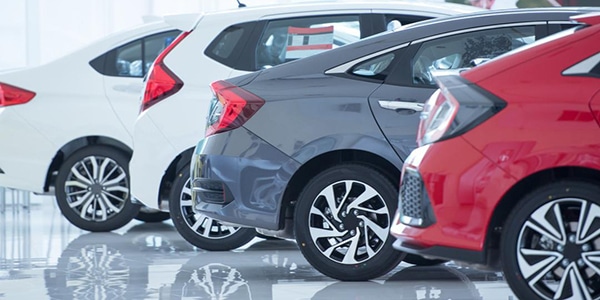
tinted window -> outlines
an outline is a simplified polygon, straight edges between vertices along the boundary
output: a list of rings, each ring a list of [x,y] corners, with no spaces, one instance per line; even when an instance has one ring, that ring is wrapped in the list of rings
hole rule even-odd
[[[359,19],[358,15],[350,15],[346,16],[324,16],[270,21],[265,28],[259,40],[256,51],[256,63],[259,69],[277,65],[285,62],[309,56],[350,43],[357,41],[361,38],[361,33]]]
[[[440,70],[456,69],[472,67],[504,53],[522,46],[534,42],[536,38],[534,26],[524,26],[522,27],[509,27],[471,32],[444,37],[424,42],[415,56],[411,63],[413,83],[419,85],[433,85],[435,84],[431,75],[432,70]]]
[[[158,55],[163,50],[173,41],[180,32],[176,30],[166,32],[153,35],[142,38],[116,48],[93,60],[90,63],[94,69],[102,74],[110,76],[133,77],[144,77],[151,65]]]
[[[116,49],[116,57],[115,66],[117,71],[116,75],[121,76],[128,76],[141,77],[143,72],[142,63],[142,41],[136,41],[134,42]]]
[[[228,27],[216,36],[204,51],[204,54],[214,60],[233,69],[249,71],[255,71],[254,61],[253,57],[249,57],[253,51],[254,47],[252,46],[248,46],[250,40],[256,39],[255,29],[260,22],[253,21],[252,22],[236,24]]]
[[[209,52],[220,58],[225,59],[229,59],[235,47],[244,33],[244,28],[242,27],[233,26],[225,30],[215,41],[213,46]]]
[[[391,63],[395,57],[395,53],[388,53],[383,55],[382,55],[366,61],[356,66],[352,70],[352,74],[360,76],[368,77],[376,79],[384,79]]]
[[[596,64],[596,66],[592,68],[590,72],[593,76],[600,77],[600,63]]]
[[[424,20],[430,19],[432,18],[427,16],[409,15],[392,15],[386,14],[385,17],[386,24],[387,26],[387,30],[392,30],[396,29],[400,26],[401,26]]]

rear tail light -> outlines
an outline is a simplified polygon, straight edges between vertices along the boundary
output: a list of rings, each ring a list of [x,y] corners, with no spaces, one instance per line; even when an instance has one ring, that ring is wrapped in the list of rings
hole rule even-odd
[[[263,99],[241,88],[224,81],[217,81],[210,84],[214,95],[210,107],[209,115],[207,119],[207,125],[206,136],[231,130],[240,127],[248,120],[261,108],[264,103]]]
[[[24,104],[28,102],[35,97],[36,93],[23,89],[11,85],[0,83],[0,107],[15,105]]]
[[[164,63],[164,59],[169,52],[187,36],[191,32],[183,32],[164,50],[156,58],[150,70],[146,83],[144,95],[141,106],[141,111],[143,111],[155,104],[179,91],[182,87],[183,83]]]
[[[450,75],[437,76],[436,79],[439,88],[428,100],[421,115],[421,120],[419,126],[417,140],[419,146],[428,144],[458,136],[470,130],[496,114],[506,106],[507,103],[486,91],[476,85],[469,82],[458,74]]]

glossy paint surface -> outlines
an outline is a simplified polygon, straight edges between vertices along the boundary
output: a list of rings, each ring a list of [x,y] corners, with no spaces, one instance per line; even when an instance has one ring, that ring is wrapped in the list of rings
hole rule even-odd
[[[546,20],[566,21],[573,12],[520,10],[510,14],[506,13],[493,14],[483,17],[475,14],[468,17],[440,20],[430,20],[393,32],[376,36],[348,45],[261,71],[250,80],[247,76],[227,79],[229,83],[239,86],[265,100],[264,105],[239,130],[250,132],[271,147],[291,158],[301,166],[292,171],[291,178],[311,177],[323,170],[323,166],[331,166],[345,154],[345,161],[360,161],[357,157],[364,154],[362,163],[382,162],[392,174],[398,174],[407,155],[415,148],[419,112],[386,108],[381,103],[423,104],[435,90],[435,85],[421,85],[414,83],[411,72],[397,71],[407,69],[419,49],[426,40],[444,37],[457,32],[472,31],[479,32],[480,28],[510,28],[534,21],[541,31],[547,31]],[[233,203],[222,208],[215,204],[196,206],[199,212],[215,216],[236,224],[255,226],[259,223],[251,217],[256,213],[237,203]],[[365,78],[353,73],[353,67],[369,62],[373,53],[377,53],[377,57],[385,56],[392,52],[394,58],[389,62],[390,68],[388,77],[381,79],[374,77]],[[207,140],[207,144],[214,144],[198,152],[205,157],[220,156],[222,151],[237,151],[250,148],[242,142],[220,138]],[[274,186],[268,181],[260,181],[254,186],[252,190],[283,189],[277,195],[302,190],[302,184]],[[473,249],[480,247],[487,223],[484,219],[473,229],[466,247]],[[231,167],[204,172],[206,179],[229,177],[241,173],[238,165],[230,164]],[[261,207],[260,211],[272,213],[272,220],[284,220],[282,209],[269,210]],[[441,163],[461,161],[463,153],[457,152],[458,157],[445,155]],[[248,203],[252,193],[242,193],[233,202]],[[283,221],[278,223],[264,224],[257,227],[282,229]],[[456,235],[460,234],[463,219],[451,229]],[[285,205],[283,197],[273,199],[277,208]],[[296,177],[294,171],[302,169],[306,165],[311,175],[302,172]],[[230,180],[232,190],[240,190],[239,183]],[[256,178],[260,178],[262,170],[256,170]],[[457,240],[450,243],[457,246],[462,244]],[[214,168],[208,164],[203,164],[203,168]],[[485,164],[479,168],[491,168]],[[255,175],[248,174],[247,180]]]
[[[225,185],[232,194],[234,201],[225,206],[194,202],[194,208],[208,215],[222,221],[236,223],[242,219],[245,225],[262,228],[277,229],[279,221],[278,217],[281,206],[279,201],[292,174],[298,169],[300,164],[246,129],[242,127],[234,130],[209,136],[200,142],[193,159],[194,162],[202,162],[191,166],[198,177],[219,181]],[[213,153],[218,155],[207,155],[203,153]]]
[[[178,93],[158,103],[137,117],[133,136],[134,144],[134,151],[130,166],[132,181],[132,194],[149,207],[158,208],[161,181],[167,169],[181,155],[189,154],[199,140],[204,137],[206,119],[212,94],[209,85],[214,81],[247,74],[248,70],[239,70],[225,65],[203,54],[207,47],[219,33],[232,25],[253,22],[257,20],[264,22],[257,25],[256,32],[245,35],[257,34],[263,30],[267,21],[317,16],[356,14],[395,14],[408,16],[437,17],[477,11],[478,8],[450,3],[437,3],[373,1],[330,1],[307,3],[290,3],[285,5],[254,7],[205,14],[190,35],[185,39],[165,57],[165,65],[185,83]],[[245,53],[256,53],[256,46],[249,42]],[[364,24],[364,28],[376,29],[381,24]],[[364,32],[369,35],[376,32]]]
[[[0,82],[12,85],[35,92],[36,96],[29,103],[0,108],[0,127],[8,130],[3,130],[0,137],[0,165],[6,174],[0,174],[0,186],[42,193],[51,162],[59,150],[75,140],[91,136],[101,136],[118,142],[126,147],[132,148],[132,119],[137,115],[139,94],[142,90],[142,77],[114,77],[102,75],[90,66],[90,61],[107,52],[137,39],[157,33],[173,30],[171,26],[161,21],[146,24],[110,35],[72,53],[43,65],[1,73]]]
[[[597,54],[599,50],[597,40],[600,35],[600,26],[582,30],[566,38],[541,45],[533,51],[518,51],[465,72],[460,75],[506,101],[507,107],[473,129],[460,136],[425,146],[414,151],[406,162],[404,167],[417,170],[423,179],[425,187],[434,207],[437,223],[425,229],[415,228],[396,223],[390,232],[402,240],[411,241],[427,246],[440,245],[463,249],[482,251],[492,216],[502,198],[517,184],[538,173],[559,168],[575,168],[592,170],[596,172],[600,170],[600,129],[595,118],[600,81],[597,76],[585,75],[565,75],[565,70]],[[514,202],[520,199],[505,199]]]
[[[478,271],[457,266],[451,263],[436,267],[417,267],[404,263],[384,277],[364,282],[340,282],[322,275],[307,263],[294,242],[283,240],[265,240],[258,238],[236,251],[209,252],[193,248],[180,237],[170,222],[147,224],[135,221],[112,233],[91,233],[80,230],[67,222],[61,215],[52,198],[18,194],[9,191],[6,196],[0,188],[0,282],[0,299],[114,299],[283,299],[287,300],[314,299],[429,299],[469,299],[504,300],[515,299],[500,273]]]
[[[416,149],[405,163],[406,168],[417,170],[422,178],[436,216],[437,222],[431,226],[424,229],[406,226],[395,220],[391,230],[392,234],[404,240],[414,239],[420,244],[427,247],[435,245],[472,250],[481,250],[485,240],[489,219],[496,204],[500,199],[495,195],[502,194],[515,183],[514,179],[475,149],[461,137],[455,138]]]

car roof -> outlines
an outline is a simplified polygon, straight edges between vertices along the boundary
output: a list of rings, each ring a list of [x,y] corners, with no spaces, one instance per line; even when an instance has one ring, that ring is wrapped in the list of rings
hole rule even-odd
[[[600,12],[600,7],[581,7],[575,8],[549,7],[547,8],[532,8],[493,10],[444,17],[417,22],[401,27],[393,32],[385,32],[346,46],[358,48],[365,44],[387,41],[395,45],[397,40],[400,39],[407,41],[412,41],[446,33],[454,33],[457,31],[509,23],[522,23],[523,25],[549,21],[561,23],[571,23],[570,16],[592,12]]]
[[[441,35],[452,34],[477,28],[500,26],[507,23],[519,23],[524,25],[533,24],[545,24],[548,20],[557,23],[570,23],[571,16],[592,11],[600,11],[600,8],[557,8],[529,9],[511,9],[495,11],[489,11],[466,14],[422,21],[405,26],[395,31],[378,34],[353,43],[312,56],[284,64],[262,71],[266,77],[281,77],[288,73],[297,75],[301,72],[311,73],[341,67],[356,60],[390,49],[396,48],[400,45],[422,41]]]
[[[466,13],[485,10],[474,6],[460,4],[435,1],[393,0],[376,0],[372,1],[342,0],[331,0],[327,1],[304,1],[283,3],[275,5],[264,5],[209,12],[205,13],[204,16],[217,17],[229,16],[230,19],[233,13],[238,23],[251,19],[270,19],[291,16],[291,15],[322,14],[334,11],[367,10],[374,12],[384,13],[389,10],[402,10],[409,14],[412,12],[423,12],[432,17],[436,17],[457,14]]]
[[[444,23],[461,20],[469,21],[469,22],[484,18],[496,18],[504,21],[521,18],[524,16],[533,20],[543,20],[549,18],[553,18],[560,15],[568,14],[572,15],[589,13],[594,12],[600,12],[600,7],[544,7],[540,8],[516,8],[493,10],[486,10],[473,12],[463,15],[452,15],[440,18],[432,19],[409,25],[411,27],[424,26],[428,26],[433,23]]]

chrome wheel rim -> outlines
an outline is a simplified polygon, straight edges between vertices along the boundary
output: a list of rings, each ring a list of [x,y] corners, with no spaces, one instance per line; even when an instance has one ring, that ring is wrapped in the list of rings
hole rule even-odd
[[[518,237],[517,250],[517,262],[519,270],[529,287],[538,295],[544,299],[600,299],[600,205],[582,199],[572,198],[562,198],[550,202],[536,209],[523,224]]]
[[[195,213],[192,207],[191,184],[191,180],[188,179],[184,185],[184,187],[180,193],[180,211],[189,229],[199,236],[208,239],[223,239],[231,236],[239,231],[240,227],[228,226],[221,223],[219,221],[200,213]]]
[[[348,265],[356,264],[367,261],[379,253],[389,236],[390,222],[389,210],[383,198],[374,188],[360,181],[344,180],[332,184],[326,187],[316,196],[311,207],[308,218],[309,231],[312,242],[324,256],[335,262]]]
[[[82,159],[72,166],[65,182],[65,193],[68,206],[78,214],[81,219],[94,222],[101,222],[105,221],[121,212],[129,198],[129,184],[126,171],[114,160],[107,157],[89,156]]]

